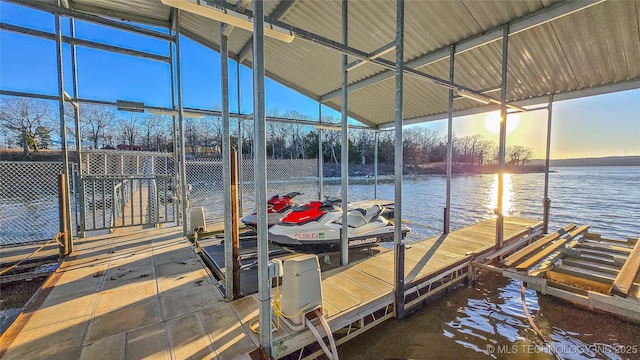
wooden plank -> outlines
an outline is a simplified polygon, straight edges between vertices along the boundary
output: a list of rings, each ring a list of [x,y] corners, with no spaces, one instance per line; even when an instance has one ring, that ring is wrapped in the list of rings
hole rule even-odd
[[[555,251],[562,246],[564,246],[568,239],[562,239],[557,241],[543,250],[537,253],[530,258],[519,265],[515,266],[517,270],[525,270],[529,268],[543,259]]]
[[[369,275],[389,284],[394,284],[394,275],[393,271],[389,271],[389,269],[380,267],[368,262],[363,262],[355,265],[354,267]]]
[[[379,294],[342,275],[343,274],[339,274],[330,278],[326,280],[323,285],[329,283],[337,289],[343,292],[359,302],[363,302],[372,298],[373,298]]]
[[[562,264],[598,271],[614,275],[618,275],[620,271],[618,267],[607,265],[600,263],[596,262],[592,262],[585,259],[564,257],[562,260]]]
[[[575,287],[586,290],[596,291],[602,293],[607,294],[609,291],[611,285],[609,284],[591,280],[582,277],[564,273],[559,272],[552,270],[544,273],[548,280]]]
[[[599,243],[588,241],[590,242],[584,242],[578,245],[578,248],[584,248],[588,249],[605,251],[611,253],[616,253],[622,255],[628,256],[632,252],[632,248],[628,247],[618,246],[609,244]]]
[[[393,289],[392,285],[380,280],[375,277],[365,273],[357,268],[350,268],[342,273],[342,275],[351,279],[357,282],[363,286],[371,290],[381,293],[389,291]]]
[[[582,257],[585,255],[599,256],[600,257],[615,260],[622,266],[626,261],[628,257],[627,255],[621,255],[617,253],[610,252],[606,250],[599,250],[584,248],[575,247],[570,251],[566,253],[571,256],[571,255],[576,254]]]
[[[347,294],[340,290],[336,288],[330,283],[323,281],[322,285],[323,297],[323,302],[327,302],[340,311],[350,308],[357,305],[359,301],[351,297]]]
[[[327,318],[331,318],[335,316],[340,313],[339,309],[335,307],[327,301],[328,302],[324,302],[323,300],[323,311]]]
[[[617,294],[621,296],[626,297],[640,269],[640,242],[637,242],[614,282],[611,289],[612,293]]]
[[[592,281],[596,281],[598,282],[612,284],[615,279],[615,275],[598,271],[593,269],[589,269],[567,265],[562,264],[562,265],[554,267],[554,271],[579,277]]]
[[[567,233],[575,228],[577,226],[574,224],[570,224],[555,232],[544,237],[509,256],[501,262],[505,267],[511,267],[532,252],[557,239],[561,236]]]

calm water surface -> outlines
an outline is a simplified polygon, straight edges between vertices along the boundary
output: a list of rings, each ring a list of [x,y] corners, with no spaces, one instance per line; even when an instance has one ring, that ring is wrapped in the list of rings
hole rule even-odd
[[[521,304],[520,283],[492,274],[483,273],[473,287],[461,287],[403,320],[389,320],[339,348],[340,358],[345,359],[466,359],[470,358],[519,359],[552,359],[556,357],[539,340],[528,324]],[[592,225],[590,231],[600,233],[610,238],[640,237],[640,167],[583,167],[579,168],[556,168],[550,176],[551,221],[549,230],[555,230],[568,223]],[[640,359],[640,326],[610,316],[586,311],[550,297],[540,296],[534,291],[527,290],[525,296],[528,309],[548,342],[559,354],[561,359]],[[441,233],[446,179],[440,176],[406,178],[403,191],[403,216],[414,231],[409,239],[414,241]],[[471,176],[456,176],[452,181],[452,225],[454,229],[492,217],[497,183],[496,175],[475,175]],[[544,174],[519,174],[507,176],[505,180],[505,208],[507,215],[542,219]],[[370,184],[354,184],[349,187],[351,201],[373,198],[373,190]],[[378,198],[393,199],[393,184],[379,184]],[[328,185],[326,194],[338,194],[340,185]]]

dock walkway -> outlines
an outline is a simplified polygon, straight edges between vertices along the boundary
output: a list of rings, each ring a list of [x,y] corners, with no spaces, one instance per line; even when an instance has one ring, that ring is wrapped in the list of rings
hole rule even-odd
[[[117,233],[78,241],[75,251],[45,283],[23,312],[0,339],[0,357],[4,359],[180,359],[192,358],[223,359],[248,358],[247,354],[256,349],[256,345],[245,331],[232,305],[224,301],[215,281],[180,230],[174,229],[122,230]]]
[[[120,229],[118,233],[78,241],[74,252],[46,282],[16,321],[0,338],[0,357],[7,359],[71,359],[207,358],[224,359],[249,358],[248,354],[259,346],[258,336],[248,328],[258,318],[258,304],[256,296],[248,296],[232,302],[225,302],[214,278],[178,228],[132,230]],[[339,341],[344,342],[394,315],[390,310],[393,299],[393,252],[382,252],[376,255],[323,274],[323,299],[332,332],[347,327]],[[465,279],[471,261],[491,251],[494,243],[495,221],[488,220],[446,235],[408,244],[405,264],[407,305],[412,306]],[[273,334],[275,358],[298,351],[315,342],[310,330],[292,331],[283,326]],[[540,232],[541,222],[527,219],[509,218],[505,222],[505,246],[518,242],[523,244]],[[312,349],[305,352],[304,356],[315,356]]]

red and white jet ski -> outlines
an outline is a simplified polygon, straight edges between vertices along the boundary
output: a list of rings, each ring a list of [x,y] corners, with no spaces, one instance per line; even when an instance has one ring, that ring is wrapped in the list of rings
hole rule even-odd
[[[326,253],[340,251],[341,234],[343,209],[335,205],[342,200],[334,198],[322,201],[315,201],[296,207],[275,225],[269,229],[269,241],[293,252],[312,253]],[[375,204],[366,209],[359,208],[348,210],[347,225],[349,248],[369,247],[379,242],[392,241],[394,236],[394,223],[381,216],[384,210],[382,206]],[[410,230],[403,225],[402,230],[403,239]]]
[[[298,195],[302,194],[298,192],[291,192],[283,196],[275,195],[267,200],[267,208],[268,226],[272,226],[277,223],[277,221],[283,218],[294,206],[293,199]],[[240,220],[247,226],[254,229],[257,227],[257,211],[255,210]]]

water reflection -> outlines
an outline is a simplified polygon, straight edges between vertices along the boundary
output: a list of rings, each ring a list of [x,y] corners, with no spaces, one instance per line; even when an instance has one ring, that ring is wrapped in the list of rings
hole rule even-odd
[[[503,214],[509,217],[514,210],[515,198],[515,193],[513,189],[512,175],[505,173],[503,176],[504,187],[503,198]],[[490,211],[492,211],[497,208],[498,204],[498,185],[499,175],[495,174],[489,193],[487,195],[487,201],[485,202]]]
[[[525,293],[526,305],[540,331],[544,334],[547,344],[543,343],[531,329],[524,313],[520,292],[521,283],[490,273],[482,273],[474,287],[460,287],[443,299],[427,305],[418,312],[403,320],[392,320],[379,325],[358,338],[339,347],[340,358],[349,359],[466,359],[470,358],[517,359],[555,359],[554,350],[560,359],[638,359],[640,351],[640,326],[613,317],[584,310],[550,297],[540,296],[533,290],[527,289]]]

